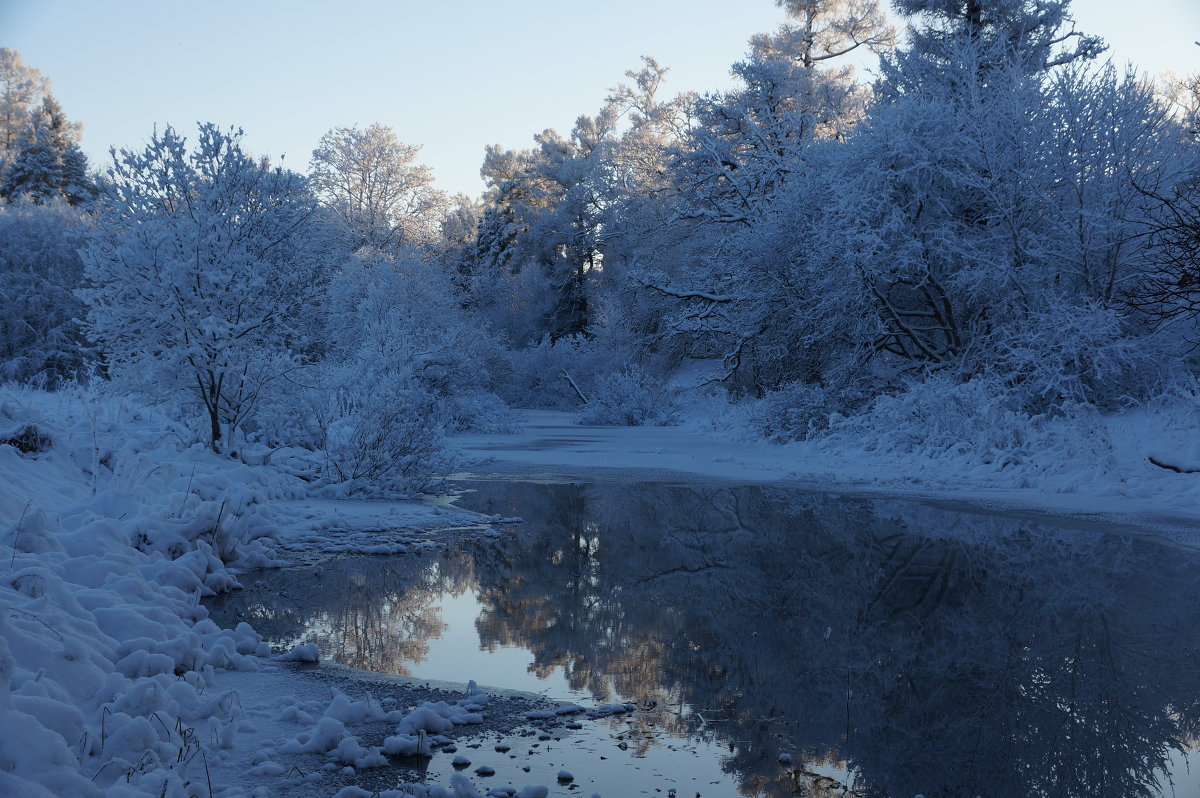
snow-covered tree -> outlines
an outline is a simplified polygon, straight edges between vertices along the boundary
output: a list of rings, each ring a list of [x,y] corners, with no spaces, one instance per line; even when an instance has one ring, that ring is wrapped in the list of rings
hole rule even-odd
[[[1135,187],[1143,199],[1151,203],[1152,211],[1146,220],[1148,250],[1134,281],[1127,288],[1130,302],[1156,324],[1171,323],[1190,346],[1200,344],[1200,332],[1195,328],[1200,316],[1200,141],[1188,130],[1188,144],[1169,164],[1176,168],[1162,170],[1165,174],[1143,173]]]
[[[651,57],[643,56],[641,69],[626,70],[625,75],[633,83],[623,83],[610,90],[605,104],[615,110],[624,127],[611,148],[610,160],[613,164],[613,178],[625,198],[649,197],[671,189],[670,165],[689,130],[690,124],[689,112],[697,97],[691,93],[667,97],[662,92],[670,70]]]
[[[89,303],[87,332],[102,349],[112,374],[151,395],[182,394],[203,408],[206,436],[214,450],[222,448],[253,415],[265,391],[294,365],[306,345],[305,326],[316,313],[314,303],[321,293],[327,247],[318,207],[303,177],[249,157],[241,148],[241,131],[223,131],[211,124],[202,124],[193,150],[171,126],[153,135],[144,152],[115,152],[97,227],[84,254],[85,287],[80,293]]]
[[[457,194],[450,198],[449,209],[439,223],[440,243],[441,248],[447,251],[457,251],[473,242],[476,236],[483,211],[483,207],[480,202],[464,194]]]
[[[895,11],[909,19],[908,46],[882,61],[885,92],[920,90],[922,77],[932,68],[948,73],[943,81],[952,86],[954,73],[966,78],[959,55],[964,51],[964,41],[972,43],[977,57],[971,67],[977,74],[972,79],[985,79],[991,68],[1017,69],[1029,75],[1038,75],[1063,64],[1094,59],[1107,48],[1101,38],[1076,31],[1070,12],[1070,0],[894,0]]]
[[[50,81],[35,68],[26,65],[18,52],[9,48],[0,48],[0,196],[12,203],[24,197],[40,203],[58,195],[74,205],[94,198],[97,189],[88,173],[88,160],[78,145],[82,126],[67,119],[60,105],[50,92]]]
[[[616,110],[607,105],[596,117],[580,116],[569,138],[549,129],[535,136],[536,148],[517,152],[489,146],[481,172],[489,188],[489,205],[483,216],[469,272],[486,283],[528,270],[536,270],[544,277],[550,293],[517,339],[529,341],[548,335],[553,339],[586,333],[592,320],[592,283],[600,268],[605,244],[605,215],[611,204],[611,185],[608,155],[616,122]],[[490,294],[491,289],[481,286],[477,289]]]
[[[26,65],[19,52],[7,47],[0,49],[0,167],[6,165],[13,155],[20,137],[27,132],[31,122],[31,115],[44,95],[49,92],[50,82],[37,68]]]
[[[843,137],[862,115],[867,91],[853,80],[853,66],[838,66],[836,60],[862,47],[881,52],[891,47],[894,35],[877,0],[779,0],[794,20],[773,33],[753,37],[749,57],[732,68],[744,86],[731,92],[705,96],[696,105],[692,138],[681,162],[690,199],[688,215],[718,222],[749,226],[801,162],[803,149],[816,138]]]
[[[1020,395],[1019,403],[1042,410],[1066,400],[1096,402],[1138,390],[1128,382],[1143,365],[1119,300],[1139,271],[1146,243],[1141,238],[1148,205],[1135,190],[1139,176],[1162,173],[1171,151],[1169,125],[1145,86],[1110,69],[1088,70],[1082,63],[1049,75],[1030,74],[1021,61],[998,59],[980,43],[963,37],[949,53],[966,68],[950,73],[935,68],[926,72],[920,89],[876,106],[871,117],[845,145],[828,148],[831,159],[811,159],[811,174],[776,204],[778,230],[753,248],[773,264],[787,302],[782,318],[785,334],[763,335],[780,352],[821,352],[811,363],[830,363],[831,341],[839,339],[878,375],[939,370],[966,376],[991,374]],[[802,379],[827,381],[828,364]]]
[[[613,298],[624,284],[624,273],[654,231],[669,220],[665,197],[671,190],[670,162],[673,149],[686,129],[690,97],[664,98],[660,90],[668,70],[651,58],[644,58],[641,69],[626,72],[632,83],[613,88],[598,114],[580,116],[568,137],[549,130],[535,136],[536,147],[521,152],[490,146],[481,172],[489,188],[477,238],[463,265],[472,293],[472,303],[490,312],[518,344],[592,335],[611,318]],[[623,314],[618,322],[629,329],[632,320]]]
[[[436,264],[424,262],[412,251],[396,254],[378,250],[362,249],[342,264],[332,279],[326,296],[329,358],[344,363],[358,363],[363,373],[399,375],[403,380],[416,382],[432,393],[444,397],[480,389],[488,377],[479,366],[495,343],[488,337],[480,337],[479,330],[457,305],[450,276]]]
[[[1044,165],[1047,171],[1047,189],[1053,206],[1052,257],[1059,287],[1108,306],[1120,304],[1139,279],[1147,253],[1147,226],[1158,203],[1149,195],[1187,180],[1189,156],[1181,137],[1182,129],[1170,110],[1156,99],[1153,86],[1131,72],[1122,73],[1110,64],[1093,70],[1077,64],[1050,77],[1045,110],[1052,131],[1046,133]]]
[[[73,205],[93,200],[98,190],[88,171],[88,161],[78,143],[79,128],[68,121],[59,104],[51,95],[44,95],[40,108],[33,114],[29,126],[18,135],[8,165],[0,171],[0,195],[11,202],[26,198],[38,204],[54,197],[62,197]]]
[[[313,153],[310,170],[313,188],[319,198],[335,215],[349,236],[351,250],[360,247],[393,248],[404,246],[430,246],[436,241],[439,224],[448,204],[444,193],[434,188],[432,170],[416,161],[420,147],[401,143],[392,129],[379,124],[373,124],[364,129],[356,127],[336,127],[324,135]]]
[[[743,85],[733,91],[701,97],[695,105],[689,131],[677,146],[671,174],[676,193],[670,227],[639,253],[643,302],[662,305],[657,335],[674,350],[696,356],[724,356],[729,383],[756,394],[788,377],[767,353],[788,351],[780,339],[767,344],[776,309],[783,300],[775,279],[786,266],[757,256],[772,226],[781,222],[777,204],[792,184],[821,179],[812,163],[827,142],[843,141],[863,118],[870,90],[854,81],[853,69],[838,60],[861,47],[883,52],[892,46],[893,34],[878,2],[780,2],[791,20],[773,33],[753,37],[749,55],[732,69]],[[802,355],[799,349],[790,348],[793,359]]]

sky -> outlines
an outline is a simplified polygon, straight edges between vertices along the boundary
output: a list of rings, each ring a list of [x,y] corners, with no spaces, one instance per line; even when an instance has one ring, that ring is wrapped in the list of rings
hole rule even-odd
[[[729,66],[744,55],[749,36],[776,28],[786,17],[772,0],[534,0],[431,2],[404,0],[56,0],[0,0],[0,46],[13,48],[47,76],[68,117],[84,124],[83,146],[95,167],[107,164],[109,146],[139,148],[157,125],[171,124],[190,135],[201,120],[245,129],[247,149],[303,172],[320,137],[332,127],[384,123],[405,143],[422,145],[419,161],[432,167],[439,188],[476,196],[483,188],[477,173],[487,144],[523,149],[545,127],[567,132],[580,114],[595,114],[609,91],[647,54],[671,69],[665,92],[721,90],[730,86]],[[1151,73],[1200,70],[1200,0],[1075,0],[1072,9],[1080,30],[1105,37],[1115,59]]]

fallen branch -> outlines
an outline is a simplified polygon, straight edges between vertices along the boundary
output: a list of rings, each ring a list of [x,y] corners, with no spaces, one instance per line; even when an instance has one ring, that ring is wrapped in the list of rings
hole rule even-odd
[[[719,303],[726,303],[733,302],[735,298],[733,295],[726,295],[714,294],[707,292],[685,289],[681,289],[653,284],[647,284],[647,287],[665,295],[681,299],[702,299],[710,302]]]
[[[567,369],[563,369],[562,374],[571,387],[585,405],[589,403],[589,400],[566,370]]]
[[[1158,460],[1151,455],[1148,459],[1150,463],[1161,468],[1177,473],[1185,474],[1200,473],[1200,469],[1194,468],[1184,468],[1169,464]]]

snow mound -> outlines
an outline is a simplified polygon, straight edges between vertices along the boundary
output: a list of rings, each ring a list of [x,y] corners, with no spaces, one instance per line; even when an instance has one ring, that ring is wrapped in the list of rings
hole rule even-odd
[[[9,567],[0,584],[0,795],[186,795],[188,786],[204,783],[204,753],[234,746],[239,726],[239,698],[212,687],[216,670],[254,670],[270,649],[248,624],[222,630],[209,619],[199,599],[238,587],[235,569],[275,563],[277,520],[269,504],[278,499],[303,495],[299,483],[268,468],[249,466],[179,442],[185,439],[175,424],[125,400],[78,388],[53,394],[0,386],[0,552]]]

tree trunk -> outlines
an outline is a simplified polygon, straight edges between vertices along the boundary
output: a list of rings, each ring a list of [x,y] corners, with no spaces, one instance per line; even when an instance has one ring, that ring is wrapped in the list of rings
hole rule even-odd
[[[208,407],[208,411],[210,426],[210,446],[213,452],[220,453],[220,444],[222,436],[218,410],[215,404]]]

